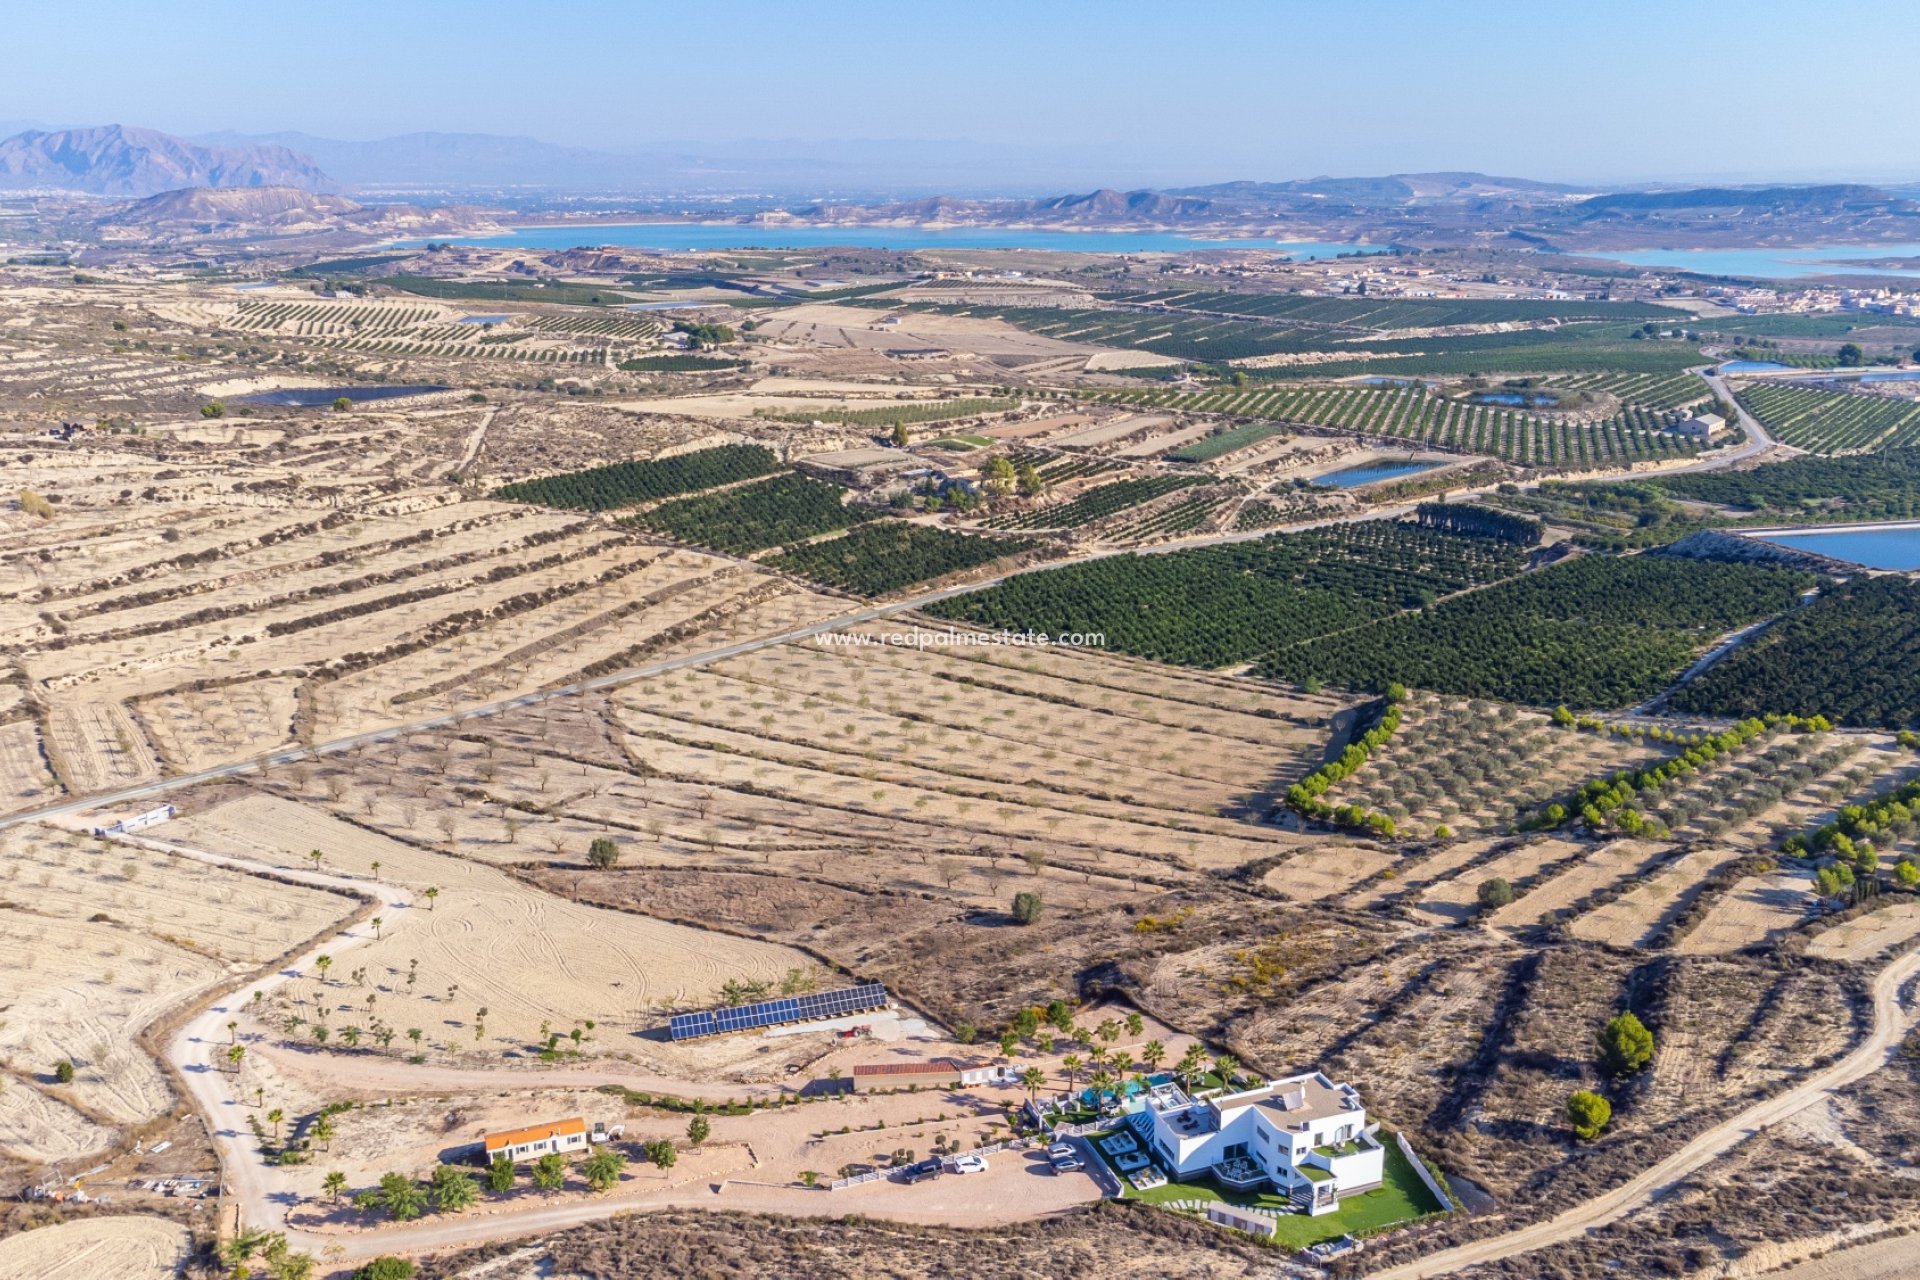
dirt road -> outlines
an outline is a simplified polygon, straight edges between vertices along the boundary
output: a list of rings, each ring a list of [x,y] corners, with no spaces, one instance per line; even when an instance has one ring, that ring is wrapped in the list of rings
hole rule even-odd
[[[1874,1008],[1873,1029],[1865,1041],[1834,1064],[1789,1090],[1755,1105],[1700,1134],[1675,1153],[1618,1188],[1548,1220],[1499,1236],[1474,1242],[1373,1274],[1370,1280],[1422,1280],[1576,1238],[1616,1220],[1662,1194],[1741,1143],[1811,1105],[1825,1100],[1834,1091],[1883,1067],[1898,1048],[1914,1018],[1900,1003],[1901,988],[1920,971],[1920,951],[1902,956],[1876,977],[1872,989]]]

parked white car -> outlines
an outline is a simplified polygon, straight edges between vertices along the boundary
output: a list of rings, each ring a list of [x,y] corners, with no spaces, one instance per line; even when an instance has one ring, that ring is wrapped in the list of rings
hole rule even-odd
[[[986,1159],[976,1154],[963,1154],[953,1158],[951,1165],[952,1170],[958,1174],[965,1174],[985,1172],[989,1167]]]

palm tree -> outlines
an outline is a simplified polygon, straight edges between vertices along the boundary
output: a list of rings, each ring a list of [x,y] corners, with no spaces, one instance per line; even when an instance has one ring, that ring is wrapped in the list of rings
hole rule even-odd
[[[324,858],[324,854],[322,850],[316,848],[311,850],[307,856],[312,860],[317,871]]]
[[[277,1144],[279,1140],[280,1126],[284,1118],[282,1109],[276,1108],[268,1111],[266,1118],[274,1127],[274,1139]]]
[[[434,909],[434,904],[440,892],[438,888],[434,886],[430,886],[423,891],[423,896],[428,900],[430,912]]]
[[[1136,1011],[1128,1013],[1125,1018],[1125,1024],[1128,1035],[1136,1038],[1143,1033],[1144,1021],[1142,1015]]]
[[[328,1196],[330,1200],[337,1200],[338,1195],[346,1189],[346,1179],[343,1173],[337,1170],[328,1172],[323,1181],[323,1189]]]
[[[1096,1028],[1095,1033],[1102,1042],[1111,1045],[1120,1035],[1121,1024],[1110,1018],[1102,1021]]]
[[[1061,1060],[1061,1066],[1067,1076],[1069,1093],[1073,1090],[1082,1062],[1078,1054],[1067,1054]]]
[[[322,1143],[325,1150],[330,1150],[330,1143],[335,1133],[335,1129],[330,1117],[324,1113],[316,1120],[311,1132],[314,1139]]]
[[[1115,1082],[1111,1075],[1103,1069],[1095,1072],[1089,1077],[1089,1083],[1096,1094],[1096,1105],[1104,1101],[1107,1095],[1111,1092]]]
[[[1046,1083],[1046,1073],[1037,1067],[1029,1067],[1021,1074],[1020,1081],[1028,1088],[1030,1102],[1035,1098],[1038,1089]]]
[[[373,876],[378,880],[382,862],[376,859],[372,861],[371,868]]]
[[[1156,1071],[1166,1055],[1165,1045],[1157,1039],[1148,1041],[1142,1048],[1141,1057],[1150,1069]]]
[[[1194,1077],[1198,1074],[1206,1056],[1205,1050],[1196,1042],[1189,1046],[1181,1058],[1177,1071],[1181,1078],[1184,1086],[1190,1088]]]
[[[1224,1086],[1229,1084],[1239,1065],[1234,1057],[1228,1053],[1213,1057],[1213,1064],[1214,1072]]]
[[[320,976],[320,982],[325,983],[328,972],[333,963],[331,955],[323,954],[315,958],[314,965]]]
[[[237,1029],[238,1025],[237,1020],[229,1020],[226,1025],[230,1033],[230,1043],[237,1043]]]
[[[380,939],[383,920],[381,916],[375,915],[371,920],[371,924],[375,932],[376,940]]]
[[[340,1035],[349,1047],[357,1047],[361,1036],[361,1030],[356,1026],[349,1026],[342,1029]]]
[[[235,1074],[237,1075],[246,1052],[246,1048],[235,1043],[230,1046],[226,1052],[227,1059],[232,1066]]]
[[[1116,1075],[1124,1076],[1128,1074],[1133,1064],[1133,1060],[1131,1054],[1125,1051],[1117,1051],[1112,1055],[1110,1062],[1111,1068]]]

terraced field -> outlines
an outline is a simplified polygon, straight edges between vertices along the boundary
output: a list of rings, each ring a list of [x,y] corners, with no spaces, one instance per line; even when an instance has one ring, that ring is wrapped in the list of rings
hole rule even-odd
[[[1700,451],[1699,443],[1675,436],[1666,429],[1686,415],[1678,408],[1660,409],[1629,405],[1607,420],[1581,421],[1471,404],[1415,389],[1332,386],[1324,387],[1188,392],[1156,389],[1100,392],[1097,398],[1130,405],[1329,427],[1373,437],[1417,443],[1425,447],[1496,456],[1525,466],[1571,471],[1616,467],[1641,461],[1681,458]]]

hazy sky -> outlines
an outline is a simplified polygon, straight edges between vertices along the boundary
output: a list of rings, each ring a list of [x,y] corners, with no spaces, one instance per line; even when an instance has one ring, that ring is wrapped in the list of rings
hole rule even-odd
[[[1007,149],[1009,167],[1057,157],[1079,172],[1110,171],[1115,185],[1464,168],[1572,182],[1790,177],[1920,181],[1912,51],[1920,45],[1920,4],[1751,0],[1735,7],[1694,0],[1551,2],[1140,3],[1025,0],[700,2],[340,0],[75,0],[53,5],[11,0],[1,8],[0,122],[140,124],[186,135],[228,129],[363,138],[422,130],[512,133],[606,149],[784,139],[825,153],[833,141],[872,139],[962,140]]]

